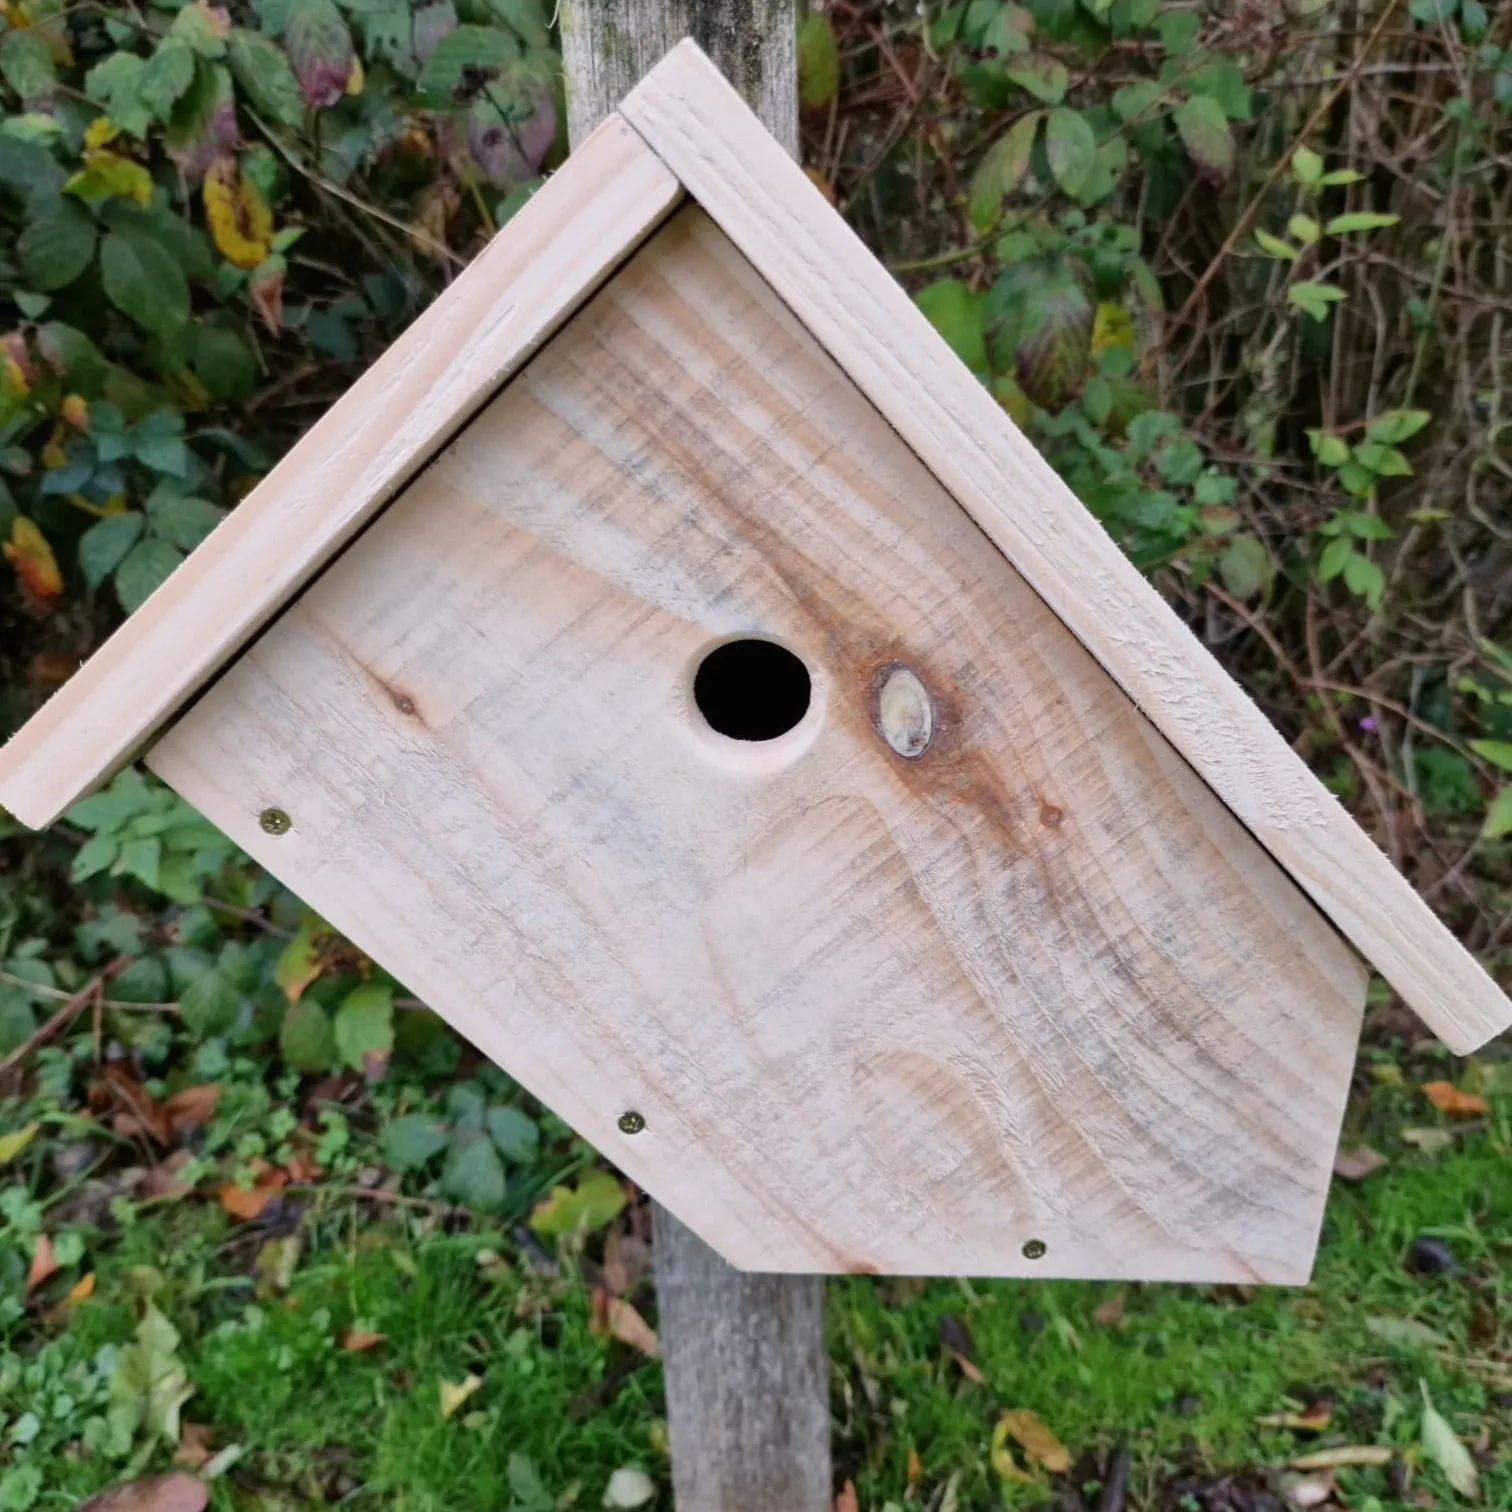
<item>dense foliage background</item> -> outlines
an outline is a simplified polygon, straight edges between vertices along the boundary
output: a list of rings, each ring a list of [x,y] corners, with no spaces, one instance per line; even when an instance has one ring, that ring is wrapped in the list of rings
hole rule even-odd
[[[994,0],[911,6],[832,0],[800,23],[805,152],[809,170],[1064,477],[1470,946],[1505,977],[1512,944],[1512,342],[1512,9],[1464,0]],[[0,734],[17,724],[164,578],[524,200],[565,149],[553,15],[536,0],[255,0],[231,5],[0,0]],[[40,838],[0,818],[0,1167],[0,1325],[37,1380],[0,1370],[2,1512],[43,1496],[45,1456],[65,1447],[90,1485],[179,1443],[177,1338],[147,1277],[124,1312],[135,1343],[85,1368],[52,1418],[24,1407],[50,1381],[40,1343],[147,1214],[196,1200],[282,1244],[316,1204],[345,1192],[443,1226],[470,1209],[527,1256],[592,1241],[601,1332],[643,1349],[633,1297],[645,1268],[618,1258],[647,1238],[619,1183],[565,1130],[163,788],[130,772]],[[1496,1052],[1434,1098],[1447,1117],[1475,1113],[1504,1092]],[[1380,990],[1372,1033],[1412,1046],[1413,1021]],[[519,1507],[554,1506],[527,1460],[507,1477]]]

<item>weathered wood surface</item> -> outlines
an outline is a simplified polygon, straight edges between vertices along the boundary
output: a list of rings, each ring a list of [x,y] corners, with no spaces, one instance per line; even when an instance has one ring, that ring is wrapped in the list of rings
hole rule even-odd
[[[675,217],[195,706],[149,756],[162,776],[740,1267],[761,1270],[990,1273],[1295,1282],[1308,1274],[1355,1046],[1366,977],[1352,952],[1009,565],[707,217],[693,209]],[[815,689],[809,716],[781,739],[753,746],[714,735],[690,705],[691,674],[711,644],[748,631],[777,637],[806,661]],[[930,692],[933,730],[922,756],[898,755],[877,731],[879,675],[903,664]],[[288,835],[263,834],[257,815],[272,805],[293,815]],[[616,1121],[633,1108],[647,1121],[632,1135]]]
[[[427,312],[401,336],[212,535],[0,752],[0,804],[32,827],[42,827],[124,764],[402,487],[666,215],[681,193],[676,180],[622,122],[614,119],[585,143]]]
[[[945,344],[905,293],[771,138],[692,43],[681,45],[628,96],[620,109],[797,315],[1035,589],[1256,838],[1451,1049],[1463,1054],[1512,1025],[1512,1004],[1288,745],[1286,741],[1162,600]]]
[[[692,38],[792,157],[798,156],[798,123],[795,0],[562,0],[560,16],[570,135],[574,143],[583,140],[654,66],[685,38]]]
[[[731,1267],[664,1208],[656,1208],[654,1232],[660,1328],[666,1367],[669,1431],[676,1507],[682,1512],[807,1512],[832,1506],[827,1360],[824,1343],[823,1282],[821,1277],[743,1273]]]

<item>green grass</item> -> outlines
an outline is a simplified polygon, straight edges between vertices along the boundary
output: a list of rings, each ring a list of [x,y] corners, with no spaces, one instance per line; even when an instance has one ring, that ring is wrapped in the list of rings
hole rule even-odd
[[[863,1509],[905,1504],[911,1451],[923,1471],[909,1506],[929,1506],[952,1478],[959,1512],[1044,1499],[1044,1487],[1004,1486],[988,1463],[992,1425],[1004,1407],[1033,1408],[1079,1459],[1071,1482],[1090,1482],[1118,1440],[1131,1444],[1130,1508],[1179,1506],[1157,1490],[1176,1476],[1247,1466],[1278,1467],[1305,1450],[1333,1443],[1395,1444],[1412,1479],[1406,1491],[1379,1468],[1339,1474],[1341,1505],[1392,1512],[1425,1490],[1444,1507],[1457,1499],[1417,1448],[1421,1381],[1464,1439],[1489,1436],[1481,1467],[1484,1506],[1512,1507],[1507,1377],[1512,1375],[1512,1309],[1505,1305],[1512,1230],[1506,1113],[1432,1158],[1395,1139],[1404,1120],[1424,1121],[1415,1092],[1383,1086],[1356,1115],[1362,1132],[1393,1155],[1391,1167],[1332,1196],[1315,1282],[1305,1290],[1140,1286],[1123,1288],[1123,1317],[1100,1324],[1093,1313],[1119,1290],[1108,1285],[847,1279],[831,1284],[829,1317],[837,1472],[855,1480]],[[41,1477],[35,1506],[57,1509],[127,1473],[169,1467],[166,1443],[126,1461],[79,1448],[84,1422],[104,1409],[97,1351],[128,1344],[148,1295],[180,1331],[179,1357],[194,1387],[182,1416],[213,1429],[213,1448],[239,1443],[244,1454],[215,1484],[212,1506],[263,1511],[349,1502],[405,1512],[491,1512],[513,1506],[523,1456],[557,1505],[597,1508],[612,1470],[633,1463],[651,1472],[670,1507],[659,1366],[591,1332],[588,1292],[579,1281],[540,1276],[503,1234],[446,1231],[409,1213],[362,1225],[348,1199],[318,1199],[298,1228],[299,1255],[286,1289],[269,1275],[268,1237],[233,1228],[214,1205],[190,1201],[143,1216],[95,1252],[96,1294],[23,1338],[0,1367],[0,1406],[7,1436],[28,1410],[42,1423],[31,1445],[11,1448],[13,1464],[33,1463]],[[1332,1423],[1315,1439],[1256,1420],[1323,1397],[1333,1401]],[[1443,1337],[1442,1348],[1392,1349],[1366,1325],[1380,1317],[1417,1320]],[[1409,1244],[1420,1235],[1440,1235],[1459,1263],[1453,1274],[1418,1276],[1403,1266]],[[983,1382],[970,1382],[940,1344],[942,1318],[967,1328]],[[483,1384],[449,1419],[440,1414],[440,1386],[476,1374]],[[353,1354],[341,1344],[352,1327],[385,1335],[378,1346]]]

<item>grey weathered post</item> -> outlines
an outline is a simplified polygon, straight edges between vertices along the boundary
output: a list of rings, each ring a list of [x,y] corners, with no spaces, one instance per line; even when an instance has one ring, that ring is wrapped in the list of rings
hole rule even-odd
[[[832,1491],[822,1277],[748,1274],[736,1271],[667,1211],[655,1208],[656,1269],[676,1502],[679,1512],[830,1512]],[[671,47],[689,35],[699,43],[794,156],[798,145],[795,0],[562,0],[561,19],[570,134],[574,144],[582,139]]]

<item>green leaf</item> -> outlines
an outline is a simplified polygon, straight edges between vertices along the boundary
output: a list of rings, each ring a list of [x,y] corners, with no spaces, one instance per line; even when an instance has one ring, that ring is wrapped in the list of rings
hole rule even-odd
[[[189,365],[212,401],[222,403],[236,402],[248,398],[256,388],[258,379],[257,358],[246,340],[235,331],[221,326],[197,322],[190,333],[187,343]]]
[[[115,589],[122,607],[128,614],[134,612],[176,568],[182,560],[182,553],[169,542],[157,539],[145,539],[134,546],[116,570]]]
[[[614,1219],[625,1206],[625,1196],[620,1184],[606,1172],[595,1170],[583,1174],[575,1188],[554,1186],[548,1196],[537,1205],[530,1218],[530,1227],[539,1234],[556,1237],[574,1236],[603,1228]]]
[[[346,1065],[370,1078],[382,1072],[393,1046],[393,991],[384,984],[369,983],[355,989],[344,998],[334,1018],[334,1037],[339,1056]]]
[[[1307,215],[1299,213],[1293,215],[1288,222],[1287,229],[1294,238],[1305,246],[1315,244],[1322,234],[1317,221]]]
[[[1328,317],[1330,306],[1345,299],[1346,293],[1336,286],[1304,281],[1290,285],[1287,290],[1287,302],[1318,321],[1323,321]]]
[[[1353,447],[1353,457],[1359,464],[1378,476],[1387,477],[1412,475],[1413,470],[1407,458],[1397,449],[1374,440],[1368,440]]]
[[[1006,197],[1018,189],[1027,174],[1036,134],[1045,112],[1035,111],[1022,116],[984,155],[972,179],[967,217],[979,235],[986,235],[998,221]]]
[[[959,279],[942,279],[926,287],[915,296],[915,301],[932,325],[973,373],[984,377],[989,371],[983,332],[987,295],[970,291]]]
[[[1450,1348],[1450,1341],[1443,1335],[1416,1319],[1387,1316],[1365,1317],[1364,1324],[1367,1331],[1392,1347],[1407,1349],[1429,1349]]]
[[[447,1100],[448,1115],[459,1130],[479,1134],[484,1130],[487,1110],[486,1100],[482,1091],[475,1083],[455,1083],[448,1091]]]
[[[1431,412],[1419,410],[1391,410],[1379,415],[1367,425],[1366,435],[1370,440],[1390,446],[1399,445],[1417,434],[1432,420]]]
[[[75,281],[92,263],[97,242],[94,218],[75,198],[61,196],[34,207],[16,243],[16,251],[31,288],[47,292],[58,290]]]
[[[1304,146],[1299,146],[1294,153],[1291,162],[1294,179],[1300,186],[1307,187],[1317,185],[1323,173],[1323,160],[1317,153]]]
[[[1409,0],[1408,9],[1410,15],[1416,20],[1426,25],[1433,25],[1453,19],[1459,8],[1459,0]]]
[[[1503,838],[1512,832],[1512,785],[1500,788],[1488,809],[1482,831],[1482,837],[1487,840],[1495,840]]]
[[[1371,470],[1352,459],[1340,467],[1337,474],[1339,483],[1354,497],[1365,497],[1372,493],[1375,485],[1375,475]]]
[[[1069,83],[1069,74],[1065,65],[1051,56],[1039,54],[1029,54],[1014,61],[1003,70],[1009,79],[1047,105],[1058,106],[1064,100]]]
[[[204,540],[225,516],[226,511],[203,499],[187,496],[171,499],[154,508],[149,500],[149,515],[155,533],[185,551],[191,551]]]
[[[1078,258],[1053,260],[1035,259],[1009,266],[1000,274],[988,296],[986,334],[988,357],[995,372],[1013,372],[1028,399],[1049,411],[1058,412],[1081,385],[1088,368],[1095,314],[1090,275]]]
[[[535,1122],[521,1110],[511,1107],[498,1107],[490,1110],[487,1120],[488,1129],[493,1142],[504,1157],[518,1164],[527,1165],[535,1160],[539,1147],[539,1129]]]
[[[81,574],[90,590],[97,589],[119,565],[140,537],[145,523],[143,514],[128,512],[102,519],[88,529],[79,540],[78,557]]]
[[[109,1416],[112,1424],[121,1426],[128,1441],[141,1428],[151,1437],[176,1445],[180,1437],[180,1409],[195,1390],[177,1354],[181,1335],[153,1303],[148,1302],[134,1342],[121,1350],[109,1381]]]
[[[1295,260],[1300,251],[1283,240],[1262,229],[1257,229],[1254,234],[1257,244],[1264,253],[1275,258],[1287,260]]]
[[[125,51],[117,51],[91,69],[84,79],[85,95],[103,106],[109,119],[126,134],[140,138],[145,136],[151,126],[151,113],[141,96],[141,83],[147,62],[139,56]]]
[[[1360,172],[1352,169],[1342,169],[1331,171],[1322,175],[1317,181],[1317,187],[1327,187],[1346,186],[1363,181],[1365,175]]]
[[[1453,1488],[1460,1496],[1468,1500],[1478,1499],[1480,1489],[1477,1469],[1470,1453],[1454,1432],[1451,1426],[1434,1407],[1426,1382],[1419,1381],[1424,1407],[1421,1426],[1421,1442],[1426,1457],[1438,1465]],[[1414,14],[1421,0],[1413,0]]]
[[[240,1008],[240,994],[218,969],[211,969],[198,977],[182,995],[179,1006],[182,1021],[192,1034],[201,1040],[223,1034],[235,1024]]]
[[[336,104],[345,94],[355,58],[350,30],[332,0],[299,0],[290,10],[285,37],[289,61],[305,104],[317,109],[324,109]],[[443,38],[435,51],[440,51],[449,39]],[[483,31],[489,29],[473,27],[467,31]]]
[[[151,334],[166,335],[178,329],[190,317],[189,287],[177,262],[160,243],[144,235],[113,230],[105,238],[101,250],[101,275],[106,296],[118,307]]]
[[[267,37],[252,29],[234,28],[227,39],[228,59],[233,75],[257,112],[275,123],[294,128],[299,127],[303,119],[303,103],[298,83],[286,55]]]
[[[503,1165],[491,1141],[482,1135],[459,1133],[452,1141],[441,1179],[442,1189],[459,1201],[479,1211],[494,1211],[502,1205],[506,1189]]]
[[[280,1032],[280,1051],[284,1060],[295,1070],[306,1073],[321,1073],[331,1069],[337,1058],[336,1045],[329,1018],[324,1008],[312,998],[306,996],[286,1009]]]
[[[798,99],[804,109],[817,110],[828,106],[838,92],[840,77],[840,59],[837,41],[828,14],[812,9],[798,25],[797,40]]]
[[[56,89],[57,81],[50,45],[37,29],[27,27],[9,30],[0,41],[0,74],[26,105],[50,98]]]
[[[421,1114],[408,1114],[395,1119],[384,1129],[381,1144],[387,1162],[398,1170],[412,1170],[421,1167],[447,1147],[451,1139],[451,1130],[439,1119]]]
[[[1097,143],[1092,127],[1080,113],[1062,106],[1049,114],[1046,129],[1046,152],[1052,176],[1063,192],[1075,199],[1087,185],[1097,165]]]
[[[1249,535],[1237,535],[1228,544],[1218,559],[1218,570],[1225,588],[1233,597],[1242,601],[1255,597],[1268,586],[1272,573],[1269,555],[1260,541]]]
[[[1211,179],[1222,181],[1232,173],[1235,160],[1235,146],[1227,118],[1218,102],[1208,95],[1193,95],[1175,110],[1173,117],[1179,136],[1200,173]]]
[[[1309,428],[1306,432],[1313,455],[1323,465],[1336,468],[1349,461],[1350,453],[1348,443],[1341,437],[1327,433],[1315,428]]]
[[[226,36],[229,25],[226,13],[223,9],[193,3],[182,6],[175,17],[169,33],[170,37],[185,44],[201,57],[212,60],[224,57],[226,50]]]
[[[1469,748],[1476,754],[1502,771],[1512,772],[1512,742],[1482,739],[1469,741]]]
[[[1365,600],[1372,612],[1379,608],[1384,593],[1385,579],[1381,567],[1361,553],[1352,553],[1344,563],[1343,579],[1347,588],[1357,596]]]
[[[1320,555],[1317,572],[1319,582],[1327,582],[1340,575],[1355,552],[1352,542],[1346,537],[1341,536],[1329,542]]]
[[[194,80],[196,63],[194,51],[182,40],[170,36],[161,43],[148,61],[139,80],[138,93],[141,100],[159,121],[166,122],[171,118],[174,106],[185,94]]]
[[[508,34],[494,27],[462,25],[441,38],[422,68],[418,84],[423,101],[434,109],[456,108],[476,93],[478,82],[499,77],[519,56],[519,44]]]
[[[1329,234],[1340,235],[1381,229],[1396,225],[1400,219],[1399,215],[1369,212],[1353,212],[1339,215],[1330,219],[1326,227]]]
[[[1161,87],[1155,80],[1140,80],[1133,83],[1121,86],[1112,95],[1111,104],[1114,111],[1124,123],[1145,115],[1161,96],[1163,92]]]
[[[133,876],[154,892],[159,888],[159,874],[162,858],[162,841],[156,836],[127,839],[121,844],[118,856],[111,869],[111,876]]]

